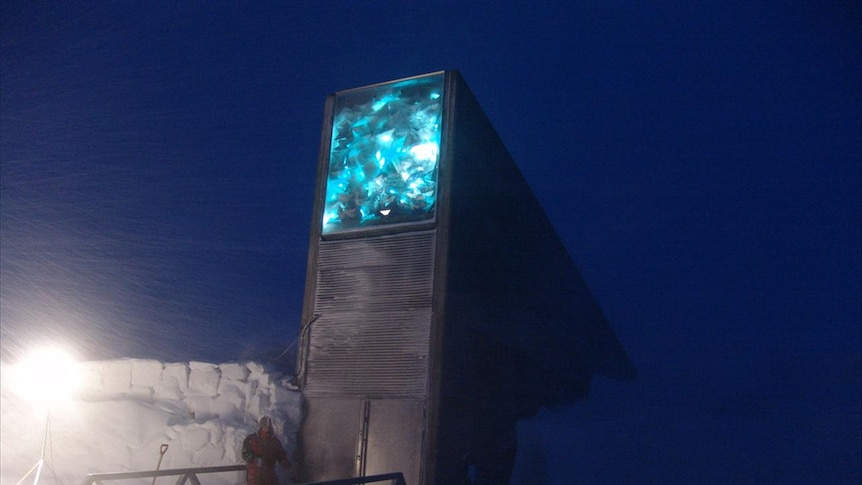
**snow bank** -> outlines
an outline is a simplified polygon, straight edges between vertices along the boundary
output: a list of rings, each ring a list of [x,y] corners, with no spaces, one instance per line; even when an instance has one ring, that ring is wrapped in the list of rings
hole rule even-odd
[[[80,363],[81,385],[69,403],[52,406],[45,457],[47,465],[39,482],[46,484],[77,485],[90,473],[149,470],[156,468],[162,443],[169,445],[161,463],[161,469],[175,468],[241,464],[240,449],[244,436],[255,430],[258,419],[265,414],[271,416],[279,436],[292,456],[301,415],[301,394],[279,375],[268,372],[263,366],[252,362],[215,364],[199,362],[178,363],[128,359]],[[1,364],[0,384],[0,485],[15,485],[39,459],[46,425],[47,411],[36,408],[6,386],[14,366]],[[210,484],[239,484],[245,480],[242,472],[203,475],[203,482]],[[158,479],[164,482],[177,481],[174,476]],[[32,483],[32,475],[24,484]]]

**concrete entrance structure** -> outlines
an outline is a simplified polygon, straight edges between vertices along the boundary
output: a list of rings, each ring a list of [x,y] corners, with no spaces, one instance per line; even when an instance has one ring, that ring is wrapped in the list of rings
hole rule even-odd
[[[482,474],[508,479],[515,455],[515,421],[533,415],[539,407],[586,397],[593,374],[622,379],[634,378],[634,368],[530,189],[458,71],[445,71],[336,93],[327,97],[311,230],[299,365],[304,398],[304,419],[299,432],[298,478],[309,481],[401,471],[409,484],[457,483],[470,466]]]

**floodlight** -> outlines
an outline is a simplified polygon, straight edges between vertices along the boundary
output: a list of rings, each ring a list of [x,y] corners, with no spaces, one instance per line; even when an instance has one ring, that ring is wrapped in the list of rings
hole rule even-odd
[[[38,406],[51,407],[68,399],[79,383],[77,365],[70,352],[58,347],[45,347],[33,351],[14,368],[12,376],[15,391],[23,398]]]
[[[11,377],[14,391],[23,398],[32,403],[39,412],[45,412],[46,418],[45,431],[43,437],[40,458],[36,463],[16,485],[20,485],[26,478],[35,472],[34,485],[38,485],[43,467],[46,466],[45,453],[50,434],[51,414],[51,408],[68,400],[79,381],[76,362],[68,351],[59,347],[46,347],[34,350],[23,360],[14,366]]]

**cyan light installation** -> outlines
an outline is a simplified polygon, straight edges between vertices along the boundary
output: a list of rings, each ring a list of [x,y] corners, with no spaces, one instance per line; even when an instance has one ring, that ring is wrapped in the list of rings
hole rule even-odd
[[[440,153],[444,74],[440,73],[338,94],[335,103],[322,225],[322,234],[401,223],[418,222],[433,219],[437,194],[437,169]]]

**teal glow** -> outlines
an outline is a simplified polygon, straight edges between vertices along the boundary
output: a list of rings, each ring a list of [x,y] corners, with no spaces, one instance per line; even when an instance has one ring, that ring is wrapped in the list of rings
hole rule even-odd
[[[388,224],[424,221],[434,217],[437,194],[437,174],[441,137],[443,74],[437,74],[344,93],[336,96],[322,226],[323,234]]]

